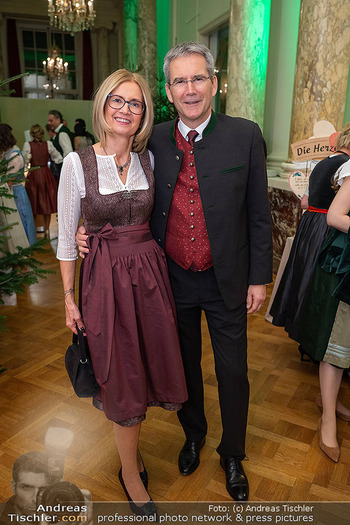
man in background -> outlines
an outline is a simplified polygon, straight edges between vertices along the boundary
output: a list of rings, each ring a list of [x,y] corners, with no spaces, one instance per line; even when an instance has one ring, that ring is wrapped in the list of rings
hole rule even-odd
[[[48,123],[52,129],[56,134],[52,140],[52,142],[55,147],[61,154],[64,159],[70,152],[74,151],[74,136],[72,132],[63,124],[63,117],[61,112],[57,110],[50,110],[48,117]],[[56,164],[58,171],[60,172],[62,167],[62,163],[60,164]]]

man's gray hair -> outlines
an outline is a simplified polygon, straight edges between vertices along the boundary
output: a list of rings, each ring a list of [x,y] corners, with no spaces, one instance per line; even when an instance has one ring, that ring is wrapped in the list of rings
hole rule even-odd
[[[205,45],[195,41],[190,41],[178,44],[174,47],[169,50],[165,57],[164,62],[163,69],[166,81],[169,85],[170,81],[170,65],[171,61],[179,57],[187,56],[193,54],[198,54],[202,55],[205,59],[208,73],[211,78],[215,74],[214,69],[214,59],[209,49]]]
[[[61,112],[57,110],[52,110],[48,112],[49,116],[51,114],[56,118],[60,119],[61,124],[63,121],[63,116]]]

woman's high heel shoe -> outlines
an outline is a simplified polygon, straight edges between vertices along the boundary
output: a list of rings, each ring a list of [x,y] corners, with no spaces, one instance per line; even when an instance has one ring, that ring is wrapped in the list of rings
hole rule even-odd
[[[119,480],[127,498],[129,503],[130,508],[134,514],[142,516],[150,517],[154,517],[155,521],[158,521],[159,517],[158,515],[157,508],[151,497],[149,502],[147,502],[140,506],[137,505],[131,498],[126,488],[122,475],[122,469],[121,467],[118,474]]]
[[[141,455],[140,452],[138,452],[139,456],[140,456],[143,467],[144,470],[141,472],[139,472],[140,477],[143,484],[146,490],[148,489],[148,474],[145,466]]]
[[[338,418],[347,422],[350,422],[350,416],[340,410],[336,410],[336,415]],[[318,393],[318,394],[315,401],[321,413],[322,413],[323,409],[323,406],[321,393]]]
[[[321,434],[322,418],[320,418],[318,422],[318,428],[317,428],[319,436],[319,446],[322,451],[334,462],[337,463],[339,460],[340,455],[340,451],[339,446],[335,447],[330,447],[324,444],[322,438]]]

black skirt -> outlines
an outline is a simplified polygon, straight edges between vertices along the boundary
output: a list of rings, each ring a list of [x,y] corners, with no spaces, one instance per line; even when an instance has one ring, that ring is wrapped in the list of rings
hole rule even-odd
[[[305,295],[306,290],[313,272],[323,241],[328,231],[326,219],[327,214],[307,211],[303,215],[299,224],[292,247],[291,252],[271,308],[270,313],[273,318],[272,323],[277,326],[284,326],[286,331],[292,339],[299,341],[298,336],[300,317],[300,313]]]

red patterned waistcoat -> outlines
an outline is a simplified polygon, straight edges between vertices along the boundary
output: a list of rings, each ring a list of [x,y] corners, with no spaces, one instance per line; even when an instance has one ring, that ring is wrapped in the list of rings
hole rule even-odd
[[[208,269],[213,265],[208,236],[200,194],[196,170],[193,147],[182,135],[176,125],[175,135],[177,148],[184,152],[182,163],[174,191],[170,208],[167,225],[166,242],[166,252],[176,263],[186,270],[191,269],[195,271]]]

